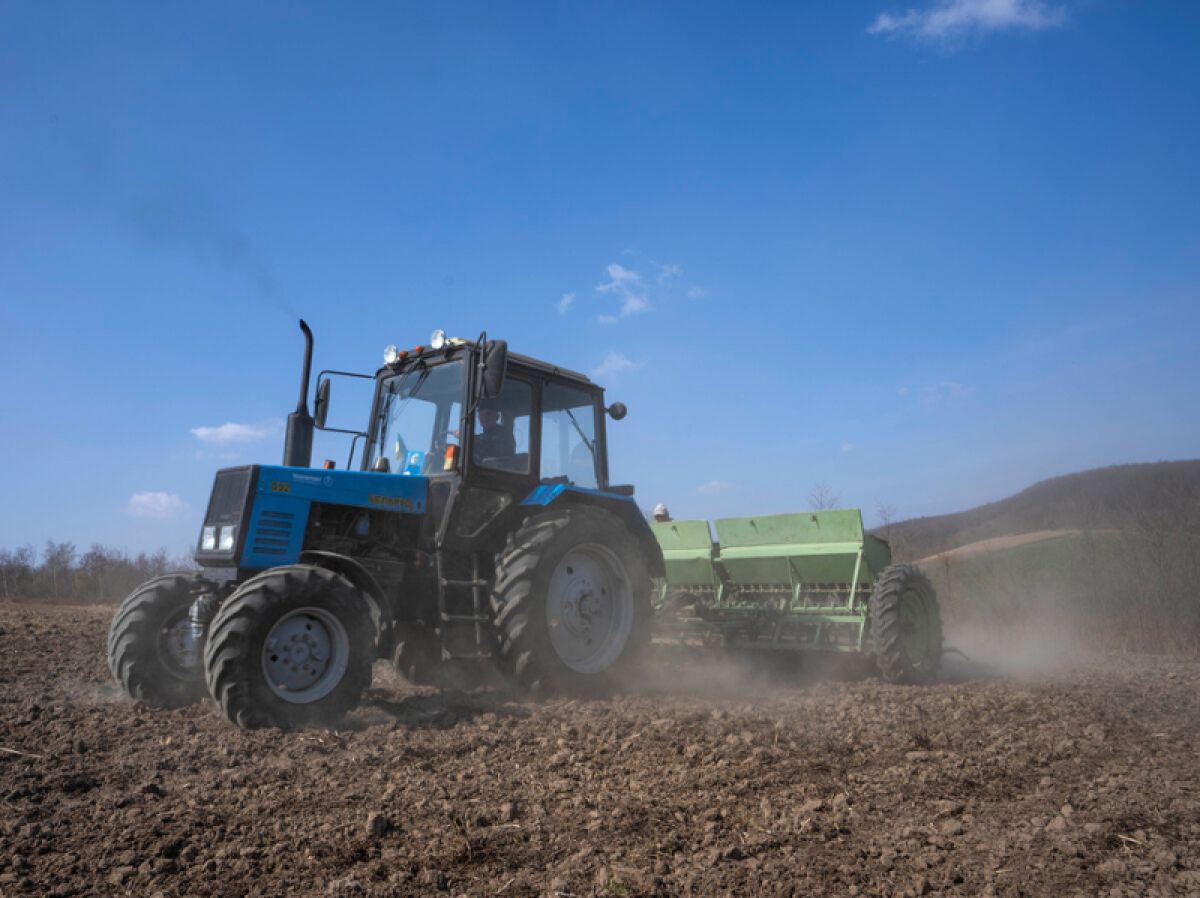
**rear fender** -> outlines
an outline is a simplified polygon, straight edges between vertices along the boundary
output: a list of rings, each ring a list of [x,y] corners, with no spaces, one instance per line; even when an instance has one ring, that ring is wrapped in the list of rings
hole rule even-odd
[[[634,536],[642,548],[650,576],[657,578],[665,576],[665,569],[662,551],[646,519],[632,497],[616,493],[579,487],[569,484],[541,484],[520,502],[522,507],[560,507],[564,504],[599,507],[617,516]]]

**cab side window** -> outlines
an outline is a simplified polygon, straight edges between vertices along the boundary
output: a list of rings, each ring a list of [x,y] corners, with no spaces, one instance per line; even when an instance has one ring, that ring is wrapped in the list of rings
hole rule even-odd
[[[593,396],[590,392],[576,388],[557,384],[547,384],[543,390],[541,444],[541,476],[543,480],[564,477],[577,486],[588,488],[598,488],[595,452],[596,414]]]
[[[532,406],[532,385],[510,376],[506,378],[499,397],[493,400],[481,400],[476,408],[473,426],[472,453],[474,463],[481,467],[521,474],[530,474],[530,421]]]

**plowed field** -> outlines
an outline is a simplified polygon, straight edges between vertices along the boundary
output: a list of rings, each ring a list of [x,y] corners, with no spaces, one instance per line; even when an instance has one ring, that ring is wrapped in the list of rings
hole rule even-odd
[[[1089,662],[1034,679],[999,677],[964,668],[956,680],[918,688],[893,687],[872,679],[809,680],[756,677],[731,667],[662,661],[645,687],[606,700],[533,702],[498,691],[442,693],[410,687],[381,665],[365,705],[338,731],[240,733],[206,704],[175,712],[153,712],[120,697],[102,655],[111,606],[0,605],[0,894],[11,895],[777,895],[1147,895],[1200,895],[1200,664],[1133,658]]]

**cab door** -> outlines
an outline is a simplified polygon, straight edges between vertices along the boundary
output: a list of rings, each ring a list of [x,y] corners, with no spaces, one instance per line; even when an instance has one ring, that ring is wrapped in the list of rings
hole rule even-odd
[[[481,539],[488,545],[503,538],[503,527],[497,538],[488,532],[532,490],[538,481],[538,384],[510,365],[500,395],[494,399],[478,401],[474,411],[464,422],[462,469],[465,477],[443,531],[443,544],[466,548]]]

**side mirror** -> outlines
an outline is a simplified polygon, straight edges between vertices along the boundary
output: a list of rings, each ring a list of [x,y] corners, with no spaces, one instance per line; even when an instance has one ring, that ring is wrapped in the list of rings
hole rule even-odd
[[[505,340],[493,340],[486,343],[483,350],[481,394],[480,399],[494,399],[499,398],[506,373],[508,347]]]
[[[323,379],[318,384],[314,406],[314,420],[315,426],[319,429],[324,429],[328,413],[330,400],[330,391],[331,383],[329,379]]]
[[[627,407],[622,402],[613,402],[606,410],[609,415],[615,420],[620,420],[627,416]]]

